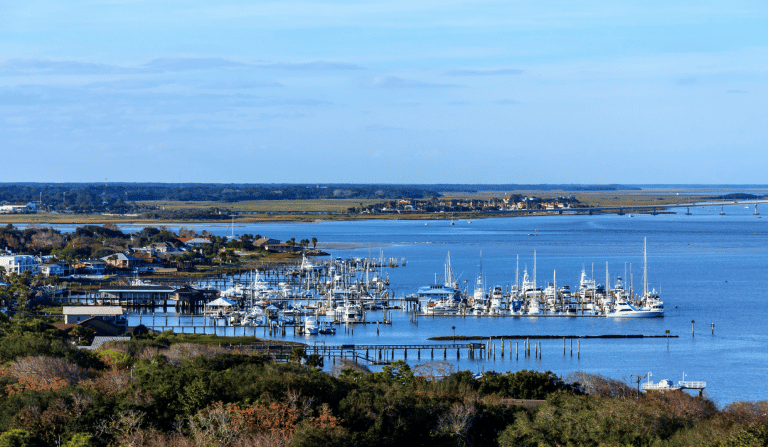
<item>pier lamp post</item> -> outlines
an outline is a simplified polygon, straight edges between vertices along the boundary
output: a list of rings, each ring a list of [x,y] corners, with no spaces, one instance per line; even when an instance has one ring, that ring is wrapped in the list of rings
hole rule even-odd
[[[455,343],[455,331],[456,327],[454,326],[452,326],[453,334],[453,340]]]
[[[695,328],[695,320],[693,320],[691,321],[692,325],[692,337],[696,336],[695,335],[694,326]]]
[[[647,376],[648,380],[648,384],[650,385],[651,381],[652,372],[649,371]]]

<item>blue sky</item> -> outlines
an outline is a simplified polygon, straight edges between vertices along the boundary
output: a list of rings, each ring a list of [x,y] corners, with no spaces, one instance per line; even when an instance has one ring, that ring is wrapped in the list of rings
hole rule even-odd
[[[0,146],[3,152],[1,181],[79,182],[102,181],[222,182],[491,183],[764,183],[768,161],[768,5],[764,0],[723,2],[455,1],[307,2],[87,0],[56,1],[30,0],[0,3]]]

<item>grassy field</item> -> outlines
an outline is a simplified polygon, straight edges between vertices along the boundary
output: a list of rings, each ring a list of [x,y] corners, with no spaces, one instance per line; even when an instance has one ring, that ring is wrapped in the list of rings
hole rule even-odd
[[[229,203],[217,202],[186,202],[154,201],[136,202],[140,205],[153,206],[170,210],[197,208],[224,208],[239,212],[254,212],[258,213],[271,212],[346,212],[348,208],[353,207],[365,206],[381,202],[385,200],[330,199],[319,199],[317,200],[258,200]]]

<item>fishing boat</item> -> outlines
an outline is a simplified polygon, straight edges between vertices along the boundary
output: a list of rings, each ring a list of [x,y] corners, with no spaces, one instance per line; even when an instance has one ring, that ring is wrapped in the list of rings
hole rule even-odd
[[[314,316],[309,316],[305,318],[304,327],[304,335],[317,335],[319,332],[319,328],[317,324],[317,320]]]
[[[444,270],[444,280],[443,284],[438,284],[436,275],[434,284],[419,288],[417,295],[418,299],[423,302],[424,313],[431,315],[442,315],[455,314],[462,298],[455,277],[451,268],[450,259],[450,253],[448,253]]]
[[[658,310],[646,310],[643,308],[638,308],[630,304],[625,300],[618,300],[615,305],[613,311],[606,313],[605,316],[611,318],[644,318],[663,317],[663,309],[660,313]]]
[[[647,266],[647,254],[646,239],[644,239],[644,249],[643,294],[639,301],[641,304],[637,306],[630,304],[628,300],[622,295],[616,296],[616,304],[611,312],[606,313],[606,317],[615,318],[647,318],[664,317],[664,312],[663,303],[655,290],[650,291],[648,287]]]

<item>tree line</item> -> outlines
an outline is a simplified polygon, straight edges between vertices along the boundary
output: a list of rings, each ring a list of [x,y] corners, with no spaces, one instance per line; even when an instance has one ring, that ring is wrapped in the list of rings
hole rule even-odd
[[[37,202],[47,210],[55,211],[131,213],[146,211],[148,207],[140,207],[134,202],[149,201],[200,201],[230,203],[248,200],[302,200],[339,198],[366,199],[399,198],[404,197],[421,198],[439,195],[435,190],[429,188],[397,185],[353,185],[243,184],[185,184],[139,183],[84,184],[72,183],[51,184],[41,183],[21,183],[17,184],[0,184],[0,202],[15,203]]]

